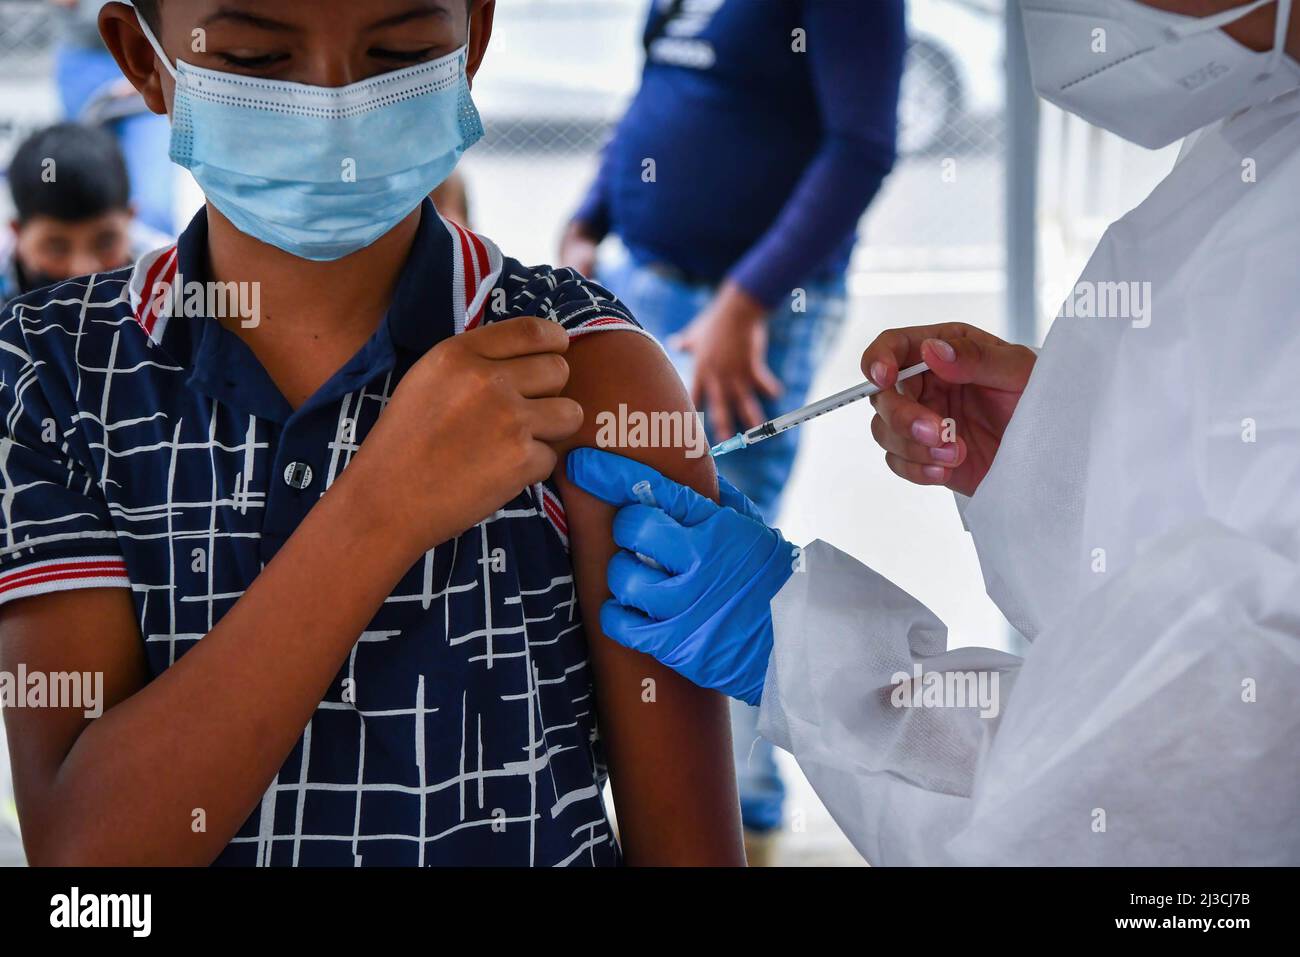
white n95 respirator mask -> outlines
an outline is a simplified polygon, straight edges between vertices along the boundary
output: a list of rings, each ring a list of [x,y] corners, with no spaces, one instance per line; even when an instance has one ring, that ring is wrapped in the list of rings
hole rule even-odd
[[[1023,0],[1022,8],[1034,88],[1046,100],[1128,140],[1148,148],[1160,148],[1233,113],[1264,102],[1300,86],[1300,65],[1284,53],[1293,0],[1258,0],[1199,19],[1156,9],[1136,0]],[[1277,6],[1273,49],[1263,52],[1249,50],[1219,29],[1271,3]]]
[[[242,232],[305,260],[334,261],[368,246],[395,227],[450,175],[462,154],[483,135],[483,126],[470,96],[467,72],[467,46],[439,59],[336,88],[257,78],[172,62],[137,9],[139,23],[161,61],[175,79],[170,158],[192,173],[208,200]]]

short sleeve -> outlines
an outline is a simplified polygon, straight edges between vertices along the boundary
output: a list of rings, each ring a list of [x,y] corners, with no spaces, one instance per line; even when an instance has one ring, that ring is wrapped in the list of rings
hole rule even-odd
[[[31,356],[20,318],[8,307],[0,317],[0,606],[12,600],[50,592],[95,587],[131,587],[107,506],[92,475],[70,450],[66,432],[71,426],[71,409],[57,413],[41,390],[42,363]]]
[[[509,307],[502,319],[525,315],[537,315],[558,323],[567,330],[571,339],[592,333],[623,330],[637,333],[657,343],[656,339],[637,322],[627,307],[608,290],[571,268],[524,267],[508,261],[503,280],[509,295]]]

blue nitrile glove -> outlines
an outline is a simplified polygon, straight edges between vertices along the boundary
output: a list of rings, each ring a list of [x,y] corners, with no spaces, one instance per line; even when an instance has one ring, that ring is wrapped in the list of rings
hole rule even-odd
[[[777,531],[765,525],[752,503],[721,477],[721,506],[637,461],[595,449],[583,447],[568,454],[567,470],[570,481],[603,501],[619,507],[613,526],[614,541],[622,549],[610,561],[607,580],[614,598],[601,607],[601,623],[604,633],[626,646],[648,654],[700,686],[716,689],[754,706],[760,701],[773,642],[770,603],[792,573],[794,549]],[[631,488],[641,480],[649,481],[658,508],[640,505]],[[638,552],[658,561],[665,570],[651,568],[635,556]]]

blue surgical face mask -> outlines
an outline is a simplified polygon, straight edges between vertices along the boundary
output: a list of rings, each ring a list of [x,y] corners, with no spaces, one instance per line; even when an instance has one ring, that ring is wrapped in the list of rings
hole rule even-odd
[[[439,59],[335,89],[257,78],[199,68],[178,60],[174,67],[137,10],[141,26],[157,54],[176,81],[170,148],[170,159],[191,172],[210,202],[242,232],[301,258],[318,261],[336,260],[366,247],[395,227],[450,175],[464,151],[480,139],[484,129],[470,95],[466,69],[468,46]]]

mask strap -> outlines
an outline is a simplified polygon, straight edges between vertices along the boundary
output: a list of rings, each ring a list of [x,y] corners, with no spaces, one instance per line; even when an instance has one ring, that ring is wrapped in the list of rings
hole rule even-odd
[[[149,42],[158,58],[165,67],[173,79],[178,79],[177,72],[170,59],[167,55],[147,22],[136,6],[132,3],[132,7],[136,14],[137,20],[145,36]]]
[[[1216,14],[1193,19],[1183,24],[1168,28],[1175,37],[1180,38],[1219,29],[1244,18],[1255,11],[1271,3],[1277,3],[1274,42],[1266,67],[1261,75],[1261,79],[1272,75],[1276,70],[1285,52],[1285,44],[1294,0],[1256,0],[1254,2],[1222,11]]]
[[[1281,2],[1281,0],[1254,0],[1254,2],[1201,17],[1187,17],[1183,23],[1168,28],[1174,36],[1183,37],[1217,29],[1241,19],[1269,4]]]
[[[1293,0],[1278,0],[1278,8],[1276,13],[1274,43],[1272,54],[1265,75],[1270,75],[1275,72],[1285,53],[1285,48],[1293,7]]]

